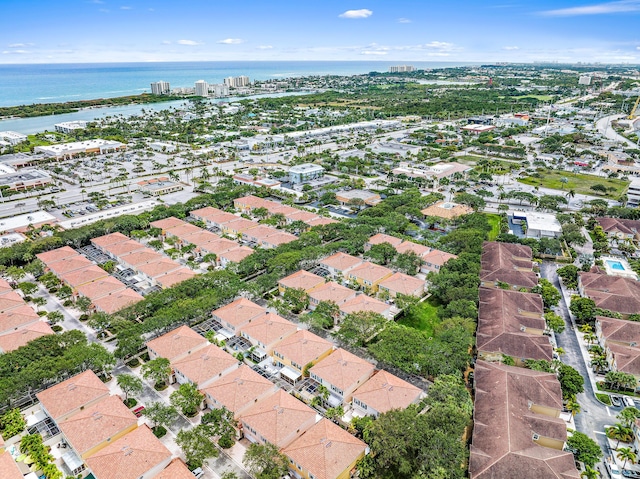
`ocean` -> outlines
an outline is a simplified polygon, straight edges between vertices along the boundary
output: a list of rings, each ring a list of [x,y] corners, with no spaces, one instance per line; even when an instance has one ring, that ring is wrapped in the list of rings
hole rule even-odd
[[[161,80],[168,81],[172,87],[192,87],[197,80],[204,80],[210,83],[222,83],[225,77],[246,75],[253,81],[313,75],[348,75],[368,73],[373,71],[384,72],[392,65],[402,64],[403,62],[362,61],[340,62],[331,61],[265,62],[180,62],[134,63],[0,65],[0,106],[12,106],[39,103],[54,103],[81,100],[135,95],[150,91],[150,83]],[[418,68],[438,68],[473,65],[469,63],[435,62],[407,62]]]

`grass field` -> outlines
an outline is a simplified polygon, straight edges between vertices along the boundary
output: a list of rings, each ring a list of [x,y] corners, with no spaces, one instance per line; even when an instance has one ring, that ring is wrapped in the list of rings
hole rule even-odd
[[[554,98],[550,95],[538,95],[528,94],[530,95],[515,96],[514,99],[518,99],[531,98],[536,99],[540,101],[550,101]]]
[[[423,302],[415,306],[408,315],[403,316],[397,323],[426,332],[429,336],[433,336],[433,330],[436,325],[440,323],[437,313],[438,309],[438,305],[435,301],[428,299]]]
[[[518,181],[528,185],[554,189],[566,192],[572,190],[577,193],[616,199],[627,190],[629,182],[618,179],[612,179],[583,174],[575,174],[567,172],[554,170],[541,173],[541,178],[531,177],[519,178]],[[605,194],[597,193],[589,188],[596,184],[601,184],[609,188],[616,189]],[[561,180],[564,177],[569,181],[564,185]]]
[[[485,217],[486,217],[489,224],[491,225],[492,229],[489,233],[488,238],[489,241],[494,241],[500,233],[500,216],[496,214],[484,213]]]

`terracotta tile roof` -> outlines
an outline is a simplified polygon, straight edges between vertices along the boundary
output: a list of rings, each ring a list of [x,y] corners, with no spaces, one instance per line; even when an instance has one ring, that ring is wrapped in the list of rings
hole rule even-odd
[[[171,462],[166,468],[155,477],[155,479],[194,479],[193,473],[191,472],[180,458],[174,458]]]
[[[13,291],[13,289],[9,283],[4,279],[0,277],[0,295]]]
[[[94,264],[83,269],[77,270],[61,275],[60,274],[60,279],[71,287],[74,288],[86,283],[88,283],[109,276],[107,272]]]
[[[168,258],[163,257],[156,261],[151,262],[137,265],[136,268],[138,271],[146,275],[151,278],[156,278],[165,274],[176,270],[182,267],[180,264],[175,261]]]
[[[320,217],[306,222],[310,227],[325,225],[329,224],[338,223],[338,221],[334,219],[324,217]]]
[[[186,267],[182,267],[176,270],[155,278],[158,283],[164,288],[168,288],[186,280],[191,279],[196,276],[196,273],[190,269]]]
[[[73,257],[78,255],[79,253],[69,246],[65,246],[60,248],[45,252],[37,254],[36,253],[36,257],[46,265],[62,259]]]
[[[182,220],[172,216],[167,218],[155,221],[150,223],[150,227],[154,228],[158,228],[165,231],[180,225],[186,224],[186,222]]]
[[[206,230],[200,230],[200,232],[192,234],[182,240],[188,243],[195,244],[196,246],[200,246],[208,242],[215,241],[221,238],[216,234]]]
[[[611,276],[604,274],[579,272],[579,281],[586,295],[595,301],[597,307],[619,312],[623,314],[633,314],[640,312],[640,282],[632,279],[615,276]]]
[[[295,235],[282,231],[278,231],[278,232],[268,237],[261,242],[265,246],[272,246],[276,247],[280,245],[289,243],[298,239]]]
[[[323,418],[285,448],[282,453],[313,475],[317,479],[335,479],[339,477],[348,477],[342,475],[354,462],[362,457],[368,449],[367,445],[327,419]]]
[[[438,217],[446,219],[453,219],[463,215],[472,213],[473,209],[470,207],[465,205],[457,204],[450,202],[440,201],[420,211],[426,216]]]
[[[106,313],[111,314],[134,304],[142,300],[144,298],[138,293],[127,287],[126,289],[100,298],[96,300],[92,301],[94,305],[97,309]]]
[[[205,207],[200,209],[194,210],[190,212],[190,216],[194,217],[203,218],[207,218],[218,214],[223,213],[223,211],[217,208],[211,207]]]
[[[401,273],[397,272],[391,276],[383,280],[379,284],[379,286],[395,293],[420,297],[424,295],[426,283],[421,279]]]
[[[203,231],[202,229],[196,226],[185,222],[182,224],[174,227],[166,231],[167,236],[174,236],[180,239],[188,239],[189,235],[197,234]]]
[[[219,255],[225,252],[238,247],[238,244],[235,242],[224,238],[220,238],[220,239],[204,243],[200,245],[201,251]]]
[[[247,238],[257,242],[264,240],[275,234],[279,233],[279,230],[273,227],[266,225],[259,225],[247,231],[244,234]]]
[[[10,331],[36,322],[40,320],[40,318],[32,307],[21,301],[16,308],[0,312],[0,332]]]
[[[409,241],[405,241],[399,245],[395,247],[396,251],[401,254],[413,253],[422,258],[433,250],[429,247],[422,245]]]
[[[109,389],[96,375],[93,371],[88,370],[36,394],[36,396],[42,405],[53,419],[56,420],[75,410],[87,405],[101,398],[109,396]]]
[[[168,464],[171,458],[171,452],[157,439],[145,424],[136,429],[106,447],[90,457],[85,461],[94,475],[96,479],[137,479],[152,469],[164,463]]]
[[[223,406],[233,413],[236,417],[248,407],[253,405],[258,398],[265,397],[271,393],[275,392],[280,389],[270,381],[259,374],[244,363],[240,368],[218,379],[202,390],[202,392],[214,399],[219,404]]]
[[[373,373],[375,369],[374,365],[363,359],[343,349],[338,349],[316,364],[308,371],[344,391],[354,388],[363,376],[370,377]]]
[[[240,418],[243,422],[254,430],[267,441],[281,448],[289,444],[292,440],[314,424],[316,420],[316,412],[305,404],[284,391],[280,390],[274,394],[262,400],[242,414]]]
[[[244,218],[239,217],[235,217],[235,219],[224,224],[224,229],[238,233],[243,233],[248,231],[258,226],[258,223],[252,221]]]
[[[102,248],[106,251],[117,257],[121,257],[134,252],[146,249],[144,245],[134,240],[130,240],[124,242],[108,245]]]
[[[279,285],[285,288],[302,289],[308,292],[314,288],[325,283],[325,281],[323,277],[317,275],[304,270],[300,270],[278,281]]]
[[[636,346],[631,346],[627,344],[623,344],[607,341],[606,346],[615,361],[615,370],[636,376],[640,376],[640,348]]]
[[[119,258],[121,261],[132,267],[135,267],[142,264],[154,262],[165,258],[162,254],[150,248],[145,248],[126,254],[120,255]]]
[[[82,455],[121,432],[137,424],[137,418],[122,401],[119,396],[108,396],[100,401],[57,423],[65,437],[78,455]]]
[[[177,374],[178,371],[191,382],[197,385],[204,385],[211,380],[219,376],[228,369],[239,364],[238,359],[212,344],[202,347],[190,355],[172,362],[172,365]]]
[[[224,211],[219,211],[219,212],[206,217],[206,221],[215,225],[220,226],[224,225],[229,222],[237,220],[240,217]]]
[[[372,245],[376,245],[384,243],[388,243],[392,246],[396,247],[404,241],[401,239],[390,235],[379,233],[369,238],[366,244]]]
[[[442,266],[451,259],[457,258],[457,256],[440,250],[435,249],[432,250],[424,256],[423,255],[423,260],[427,263],[433,265]]]
[[[300,330],[277,344],[274,348],[274,354],[277,352],[289,360],[303,366],[303,367],[309,363],[316,360],[324,354],[333,349],[332,343],[306,330]]]
[[[470,478],[475,479],[486,479],[516,477],[524,479],[580,479],[572,453],[538,445],[533,439],[533,434],[559,441],[561,448],[567,436],[566,425],[562,419],[537,413],[532,405],[559,411],[563,408],[560,386],[555,374],[478,361],[475,370],[476,394],[474,412],[474,427],[469,464]]]
[[[220,253],[218,256],[230,262],[237,263],[241,261],[245,258],[251,255],[255,251],[251,248],[246,246],[238,246],[240,247],[233,248],[227,251]]]
[[[624,220],[616,218],[601,217],[595,219],[603,229],[604,233],[614,233],[619,232],[628,235],[633,235],[637,233],[640,227],[640,222],[631,220]]]
[[[350,314],[355,312],[364,311],[373,312],[384,315],[388,314],[391,306],[377,299],[368,296],[364,294],[360,294],[340,306],[340,310],[345,314]]]
[[[365,262],[360,265],[355,267],[349,271],[349,277],[353,277],[374,283],[392,275],[393,271],[383,266],[369,262]]]
[[[253,195],[249,195],[244,197],[238,198],[234,200],[234,205],[239,206],[237,205],[242,205],[247,206],[253,208],[257,208],[264,207],[268,209],[269,205],[270,206],[277,203],[271,201],[260,198]]]
[[[484,242],[481,263],[480,279],[484,282],[491,282],[502,281],[514,286],[519,286],[529,288],[534,287],[538,281],[536,274],[532,270],[533,265],[531,249],[527,246],[516,244],[489,242]]]
[[[541,295],[492,288],[480,287],[479,292],[479,316],[476,342],[478,351],[500,353],[520,359],[552,360],[553,348],[547,336],[526,331],[530,329],[544,331],[547,327],[542,315],[543,311]]]
[[[0,476],[3,479],[25,479],[22,473],[18,467],[15,461],[9,452],[5,450],[5,452],[0,453]]]
[[[115,278],[108,275],[107,277],[88,283],[78,286],[77,290],[80,295],[85,296],[93,301],[102,297],[124,290],[126,287],[122,282]]]
[[[310,212],[299,210],[290,213],[286,215],[288,222],[301,221],[305,223],[314,219],[318,218],[318,215]]]
[[[322,301],[332,301],[339,305],[356,296],[356,292],[350,289],[331,281],[323,284],[317,287],[313,290],[309,292],[309,297],[319,302]]]
[[[363,260],[354,256],[342,252],[338,252],[320,261],[319,263],[321,266],[328,267],[332,268],[338,271],[345,271],[358,265],[362,264]]]
[[[97,238],[94,238],[90,241],[97,246],[102,247],[113,244],[124,242],[129,240],[130,238],[121,233],[117,232],[102,236]]]
[[[89,267],[94,264],[83,256],[77,255],[78,256],[71,257],[57,261],[48,265],[49,269],[58,276],[60,276],[73,271],[83,269]]]
[[[0,335],[0,353],[6,353],[17,349],[27,344],[28,342],[46,335],[55,334],[49,325],[42,321],[37,321],[8,334]],[[1,325],[0,329],[3,329]]]
[[[245,325],[241,327],[239,331],[243,337],[247,337],[253,344],[258,342],[267,347],[277,341],[286,338],[297,331],[297,326],[293,323],[285,319],[274,313],[267,311],[265,314]]]
[[[295,212],[298,211],[297,209],[289,206],[273,202],[272,201],[273,205],[271,205],[267,208],[269,211],[271,215],[278,214],[283,214],[286,218],[286,216]]]
[[[23,297],[18,294],[14,291],[10,291],[0,296],[0,313],[15,309],[26,304],[24,301]]]
[[[405,409],[410,405],[417,402],[423,393],[422,390],[386,371],[380,370],[353,393],[353,398],[362,402],[379,413],[384,413],[394,409]]]
[[[213,311],[212,314],[218,321],[227,322],[237,329],[267,312],[264,308],[251,301],[244,298],[239,298],[231,303],[218,309]]]
[[[190,351],[194,351],[209,344],[207,340],[192,329],[186,326],[182,326],[159,337],[147,342],[147,346],[155,352],[159,356],[170,360],[171,361],[180,356],[186,354]]]

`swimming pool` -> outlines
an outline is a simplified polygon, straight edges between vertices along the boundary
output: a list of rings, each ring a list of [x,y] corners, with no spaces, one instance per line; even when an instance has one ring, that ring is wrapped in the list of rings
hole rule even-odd
[[[611,260],[606,260],[607,265],[613,270],[622,271],[626,270],[625,269],[624,265],[619,261]]]

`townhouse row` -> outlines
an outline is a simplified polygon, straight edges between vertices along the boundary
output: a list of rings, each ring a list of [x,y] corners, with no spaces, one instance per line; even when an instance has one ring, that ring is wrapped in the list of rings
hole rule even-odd
[[[296,221],[300,221],[311,227],[335,223],[338,221],[328,218],[313,213],[301,210],[269,200],[257,197],[253,195],[243,197],[234,200],[234,207],[241,212],[251,214],[257,209],[262,209],[266,210],[269,216],[278,214],[283,215],[288,225]]]

